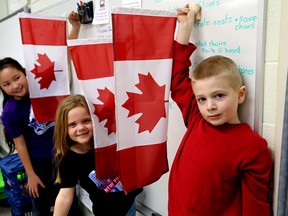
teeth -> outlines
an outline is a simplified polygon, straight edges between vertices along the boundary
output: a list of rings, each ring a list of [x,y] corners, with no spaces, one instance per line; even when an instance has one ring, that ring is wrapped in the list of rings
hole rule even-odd
[[[16,90],[13,92],[18,93],[22,90],[22,89],[22,86],[20,87]]]

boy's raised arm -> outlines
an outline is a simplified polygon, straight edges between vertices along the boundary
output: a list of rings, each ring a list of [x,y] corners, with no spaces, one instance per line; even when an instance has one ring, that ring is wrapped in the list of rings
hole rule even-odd
[[[80,20],[78,14],[79,13],[77,13],[73,11],[69,13],[68,18],[69,23],[72,25],[72,28],[68,36],[69,41],[71,39],[77,39],[79,34],[81,25]]]
[[[176,37],[176,41],[181,44],[188,44],[189,42],[190,35],[192,30],[193,24],[197,19],[199,19],[198,15],[200,14],[201,8],[198,4],[194,4],[188,5],[188,4],[183,8],[181,8],[177,9],[178,15],[178,20],[179,24]]]

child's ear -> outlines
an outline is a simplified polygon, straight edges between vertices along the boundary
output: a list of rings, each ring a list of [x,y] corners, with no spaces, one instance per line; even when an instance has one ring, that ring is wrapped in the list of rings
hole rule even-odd
[[[244,102],[247,90],[246,91],[246,86],[241,86],[239,90],[238,103],[238,104],[242,104]]]

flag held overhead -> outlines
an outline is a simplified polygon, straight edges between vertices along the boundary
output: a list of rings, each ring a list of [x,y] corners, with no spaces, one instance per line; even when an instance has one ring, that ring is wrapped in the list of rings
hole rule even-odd
[[[113,62],[114,57],[113,50],[112,40],[98,39],[80,39],[76,40],[68,40],[68,45],[72,60],[74,64],[77,76],[80,82],[81,87],[88,104],[93,122],[94,142],[95,160],[95,164],[97,176],[98,179],[105,179],[119,176],[119,171],[118,158],[116,150],[116,127],[115,104],[115,86]]]
[[[168,120],[168,104],[170,92],[170,87],[174,41],[174,35],[176,24],[177,12],[161,11],[131,8],[112,8],[112,18],[113,40],[115,59],[114,65],[115,73],[115,88],[116,108],[117,148],[119,164],[120,176],[124,190],[128,192],[134,189],[142,187],[157,181],[162,175],[168,171],[167,151],[166,146],[167,142]]]
[[[68,64],[66,38],[66,17],[49,17],[41,15],[35,15],[24,13],[20,13],[19,18],[22,41],[23,46],[25,66],[29,85],[29,89],[32,106],[37,122],[43,122],[54,121],[57,107],[61,100],[70,95],[69,84]]]

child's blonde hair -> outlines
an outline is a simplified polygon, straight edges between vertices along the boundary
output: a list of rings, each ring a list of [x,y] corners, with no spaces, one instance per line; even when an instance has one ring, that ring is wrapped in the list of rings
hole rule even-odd
[[[57,170],[57,174],[56,183],[60,183],[61,181],[59,170],[59,165],[62,159],[67,152],[74,143],[70,138],[68,134],[68,115],[69,111],[76,107],[84,107],[87,111],[87,113],[90,113],[89,108],[84,96],[82,95],[71,95],[66,98],[62,100],[57,109],[56,114],[54,133],[54,139],[55,157],[55,161],[58,169]]]
[[[204,60],[196,67],[192,74],[192,83],[197,81],[203,79],[215,76],[222,76],[222,77],[227,79],[230,83],[232,88],[236,90],[243,85],[243,81],[238,69],[237,66],[234,61],[227,57],[219,55],[215,55]]]

